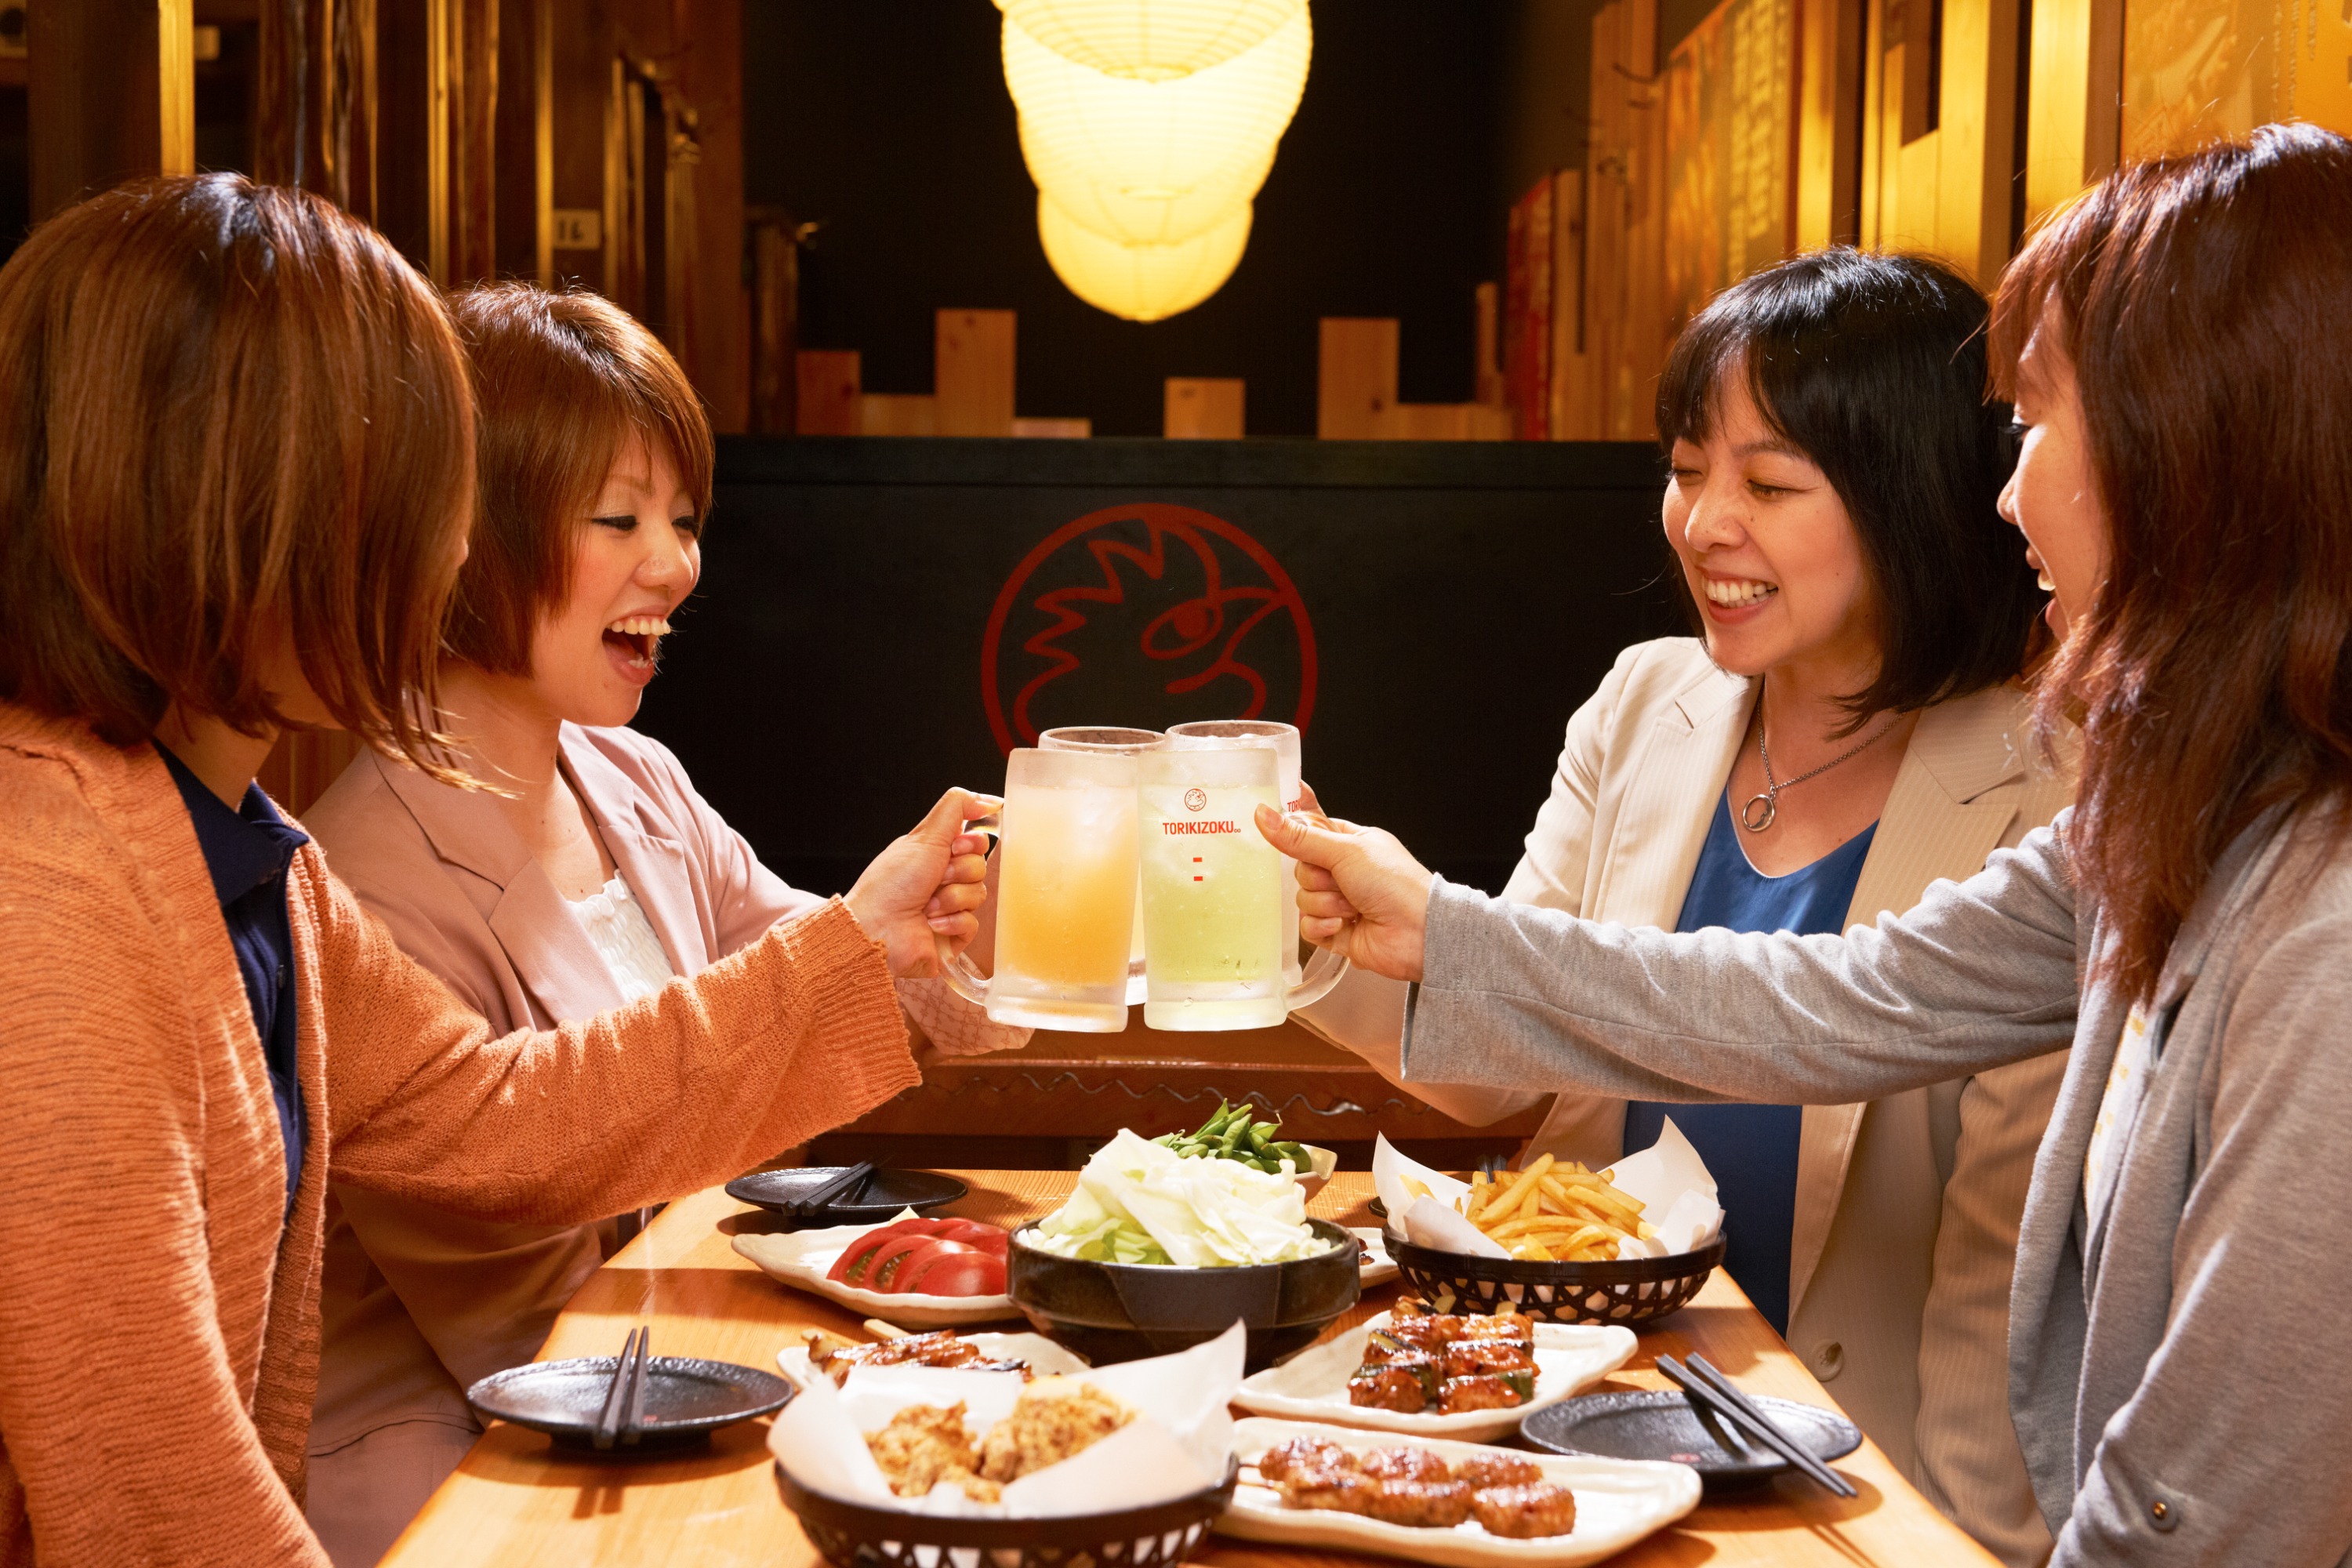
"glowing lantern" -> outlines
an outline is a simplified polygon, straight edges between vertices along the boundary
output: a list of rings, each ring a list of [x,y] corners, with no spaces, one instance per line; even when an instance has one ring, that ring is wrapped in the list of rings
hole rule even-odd
[[[1252,49],[1306,7],[1304,0],[999,0],[1000,8],[1032,37],[1059,55],[1105,75],[1154,82],[1180,79]]]
[[[1048,195],[1040,193],[1038,213],[1040,235],[1048,261],[1063,282],[1084,301],[1116,316],[1138,321],[1154,321],[1190,309],[1214,293],[1233,272],[1245,248],[1253,216],[1252,206],[1244,201],[1220,225],[1191,239],[1167,246],[1121,244],[1103,237],[1073,221]]]
[[[1311,27],[1302,6],[1254,48],[1181,78],[1154,81],[1118,77],[1074,62],[1034,39],[1009,15],[1002,35],[1007,81],[1020,113],[1022,150],[1033,177],[1072,217],[1108,237],[1131,243],[1171,244],[1202,234],[1255,195],[1271,165],[1276,145],[1300,99],[1311,51]]]

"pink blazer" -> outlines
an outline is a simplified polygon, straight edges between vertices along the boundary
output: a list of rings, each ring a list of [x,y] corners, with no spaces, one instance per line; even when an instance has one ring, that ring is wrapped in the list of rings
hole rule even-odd
[[[310,1452],[322,1456],[392,1422],[422,1419],[473,1426],[462,1391],[476,1379],[533,1356],[560,1309],[604,1258],[613,1227],[495,1225],[428,1205],[341,1186],[331,1189],[321,1304],[323,1342]],[[415,772],[363,752],[302,818],[336,873],[390,929],[400,945],[500,1032],[588,1017],[623,1003],[617,984],[575,914],[488,796],[436,784]],[[785,884],[696,792],[677,760],[657,742],[629,730],[562,727],[560,761],[677,973],[688,976],[755,940],[775,922],[824,903]],[[955,1055],[1024,1044],[1029,1031],[993,1025],[936,982],[899,982],[901,1002],[937,1047]]]

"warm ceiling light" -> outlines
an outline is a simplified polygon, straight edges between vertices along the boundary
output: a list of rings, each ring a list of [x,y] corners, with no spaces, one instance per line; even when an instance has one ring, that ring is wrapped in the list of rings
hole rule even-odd
[[[1193,307],[1215,292],[1234,271],[1245,248],[1254,212],[1245,201],[1220,225],[1191,239],[1168,246],[1122,244],[1107,238],[1073,221],[1049,195],[1041,193],[1038,206],[1039,229],[1045,254],[1056,275],[1084,301],[1118,317],[1139,321],[1155,321]]]
[[[1157,82],[1185,77],[1252,49],[1306,8],[1306,0],[999,0],[1000,8],[1039,43],[1071,60],[1106,75]]]
[[[1258,192],[1300,98],[1311,53],[1311,26],[1303,5],[1248,50],[1181,77],[1155,80],[1113,75],[1077,62],[1034,39],[1017,19],[1021,0],[1012,0],[1002,36],[1006,78],[1018,109],[1024,155],[1034,181],[1074,219],[1107,237],[1125,243],[1170,245],[1206,233]]]

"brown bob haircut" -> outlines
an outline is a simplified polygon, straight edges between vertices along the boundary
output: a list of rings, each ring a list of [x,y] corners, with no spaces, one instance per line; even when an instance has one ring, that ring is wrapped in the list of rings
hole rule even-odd
[[[2148,997],[2176,933],[2230,842],[2273,806],[2324,807],[2341,832],[2352,785],[2352,357],[2329,337],[2352,317],[2352,142],[2306,125],[2266,126],[2247,141],[2126,168],[2053,217],[2009,268],[1994,314],[1993,366],[2008,395],[2032,338],[2071,371],[2082,403],[2090,464],[2112,546],[2108,576],[2062,648],[2039,706],[2042,732],[2078,717],[2085,737],[2078,805],[2067,842],[2076,879],[2107,935],[2101,968],[2131,996]]]
[[[452,779],[434,722],[436,656],[472,500],[472,428],[463,359],[433,291],[383,238],[318,197],[217,174],[140,181],[88,200],[36,229],[0,273],[0,698],[89,724],[118,745],[145,740],[172,701],[254,735],[287,723],[262,682],[268,650],[289,644],[312,690],[335,720],[369,745]]]
[[[577,538],[613,466],[633,437],[667,452],[700,520],[710,505],[714,448],[707,416],[678,364],[648,329],[604,298],[581,290],[554,293],[522,283],[472,288],[452,297],[449,310],[470,360],[477,410],[478,484],[475,530],[446,636],[450,653],[493,674],[529,675],[533,627],[566,599]]]

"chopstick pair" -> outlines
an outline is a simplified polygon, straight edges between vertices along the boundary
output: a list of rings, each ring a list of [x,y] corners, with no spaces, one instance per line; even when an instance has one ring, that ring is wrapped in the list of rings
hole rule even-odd
[[[1780,1427],[1703,1356],[1693,1352],[1687,1368],[1669,1354],[1659,1354],[1654,1363],[1660,1373],[1684,1390],[1685,1395],[1773,1449],[1809,1478],[1841,1498],[1856,1498],[1857,1490]]]
[[[648,1325],[631,1330],[619,1357],[593,1437],[593,1447],[599,1451],[635,1445],[644,1430],[644,1400],[651,1329]]]
[[[861,1161],[811,1192],[784,1205],[786,1213],[795,1217],[807,1217],[816,1215],[854,1188],[860,1186],[875,1172],[876,1166],[872,1161]]]

